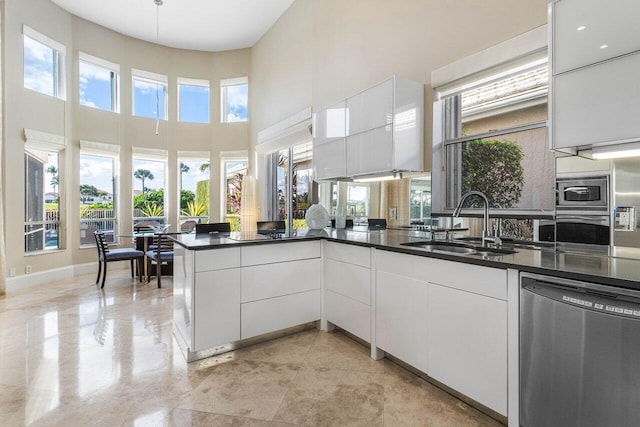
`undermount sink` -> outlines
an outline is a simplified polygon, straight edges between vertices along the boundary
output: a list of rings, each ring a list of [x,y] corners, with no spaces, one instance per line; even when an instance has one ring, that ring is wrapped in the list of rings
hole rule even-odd
[[[460,254],[475,255],[479,255],[485,257],[507,255],[517,253],[514,250],[506,249],[479,247],[458,243],[448,242],[419,241],[417,242],[412,242],[404,243],[401,245],[414,247],[430,251]]]

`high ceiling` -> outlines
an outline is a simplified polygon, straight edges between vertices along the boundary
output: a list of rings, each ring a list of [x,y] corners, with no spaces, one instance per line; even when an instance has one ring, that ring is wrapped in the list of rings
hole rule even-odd
[[[254,45],[289,7],[294,0],[165,0],[162,6],[156,6],[153,0],[50,0],[54,3],[75,15],[128,36],[156,43],[156,14],[158,14],[159,43],[170,47],[208,51],[220,51],[250,47]]]

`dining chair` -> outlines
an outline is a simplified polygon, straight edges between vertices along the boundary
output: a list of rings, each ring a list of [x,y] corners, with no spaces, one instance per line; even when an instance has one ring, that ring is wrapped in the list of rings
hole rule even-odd
[[[192,232],[198,223],[194,220],[185,220],[180,226],[180,231],[184,233]]]
[[[160,222],[156,221],[141,221],[141,222],[134,224],[133,228],[135,233],[142,232],[152,232],[156,231],[157,228],[161,226]]]
[[[156,273],[158,288],[161,288],[161,277],[163,273],[163,265],[164,267],[164,273],[171,276],[173,273],[173,260],[174,256],[173,247],[173,241],[169,238],[169,234],[165,233],[158,233],[154,235],[153,242],[153,249],[148,250],[146,253],[147,261],[148,259],[147,272],[151,271],[151,267],[155,264],[156,268]]]
[[[107,245],[104,232],[96,231],[95,230],[94,235],[98,251],[99,261],[99,266],[98,275],[95,283],[98,284],[102,274],[102,279],[101,288],[104,288],[107,271],[107,263],[114,261],[124,261],[129,260],[131,265],[131,271],[132,279],[134,276],[134,260],[137,261],[137,267],[140,281],[142,281],[142,261],[144,258],[144,252],[131,248],[109,249]]]
[[[231,233],[231,224],[227,222],[221,222],[219,223],[196,224],[195,228],[196,234],[200,234],[215,233],[215,232],[222,233]]]

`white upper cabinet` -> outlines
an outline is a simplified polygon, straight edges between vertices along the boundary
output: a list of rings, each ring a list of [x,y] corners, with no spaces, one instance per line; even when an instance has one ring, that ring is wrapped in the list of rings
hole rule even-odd
[[[337,179],[404,171],[423,171],[424,119],[424,88],[422,84],[396,77],[392,77],[349,98],[344,101],[314,114],[314,166],[317,179]],[[342,152],[342,141],[344,141],[344,163],[339,156]]]
[[[347,115],[348,119],[347,124],[347,136],[354,135],[383,126],[391,124],[393,120],[394,105],[393,101],[394,87],[394,79],[388,79],[351,97],[346,100]]]
[[[551,44],[553,79],[550,93],[551,109],[551,140],[553,148],[560,149],[581,147],[586,148],[598,144],[627,142],[640,140],[640,105],[637,101],[640,97],[640,28],[637,21],[640,16],[640,0],[616,0],[612,2],[597,0],[559,0],[551,5]]]
[[[553,55],[552,62],[553,74],[560,74],[581,67],[640,50],[640,26],[638,22],[640,15],[640,0],[617,0],[613,1],[593,0],[561,0],[552,4],[553,12],[552,24],[553,28]]]
[[[553,140],[556,148],[584,146],[600,143],[624,142],[640,138],[640,53],[638,53],[576,70],[554,77],[552,121]]]

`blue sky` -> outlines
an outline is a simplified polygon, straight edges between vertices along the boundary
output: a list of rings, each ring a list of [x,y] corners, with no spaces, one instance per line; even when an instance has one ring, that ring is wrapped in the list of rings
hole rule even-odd
[[[52,96],[54,95],[53,58],[53,50],[46,46],[24,35],[24,87],[30,89]]]
[[[79,71],[79,84],[80,104],[109,111],[113,110],[111,93],[112,75],[112,71],[84,62],[80,62]]]
[[[242,85],[227,86],[227,122],[231,122],[246,121],[248,118],[247,104],[248,106],[248,85],[244,84]]]

